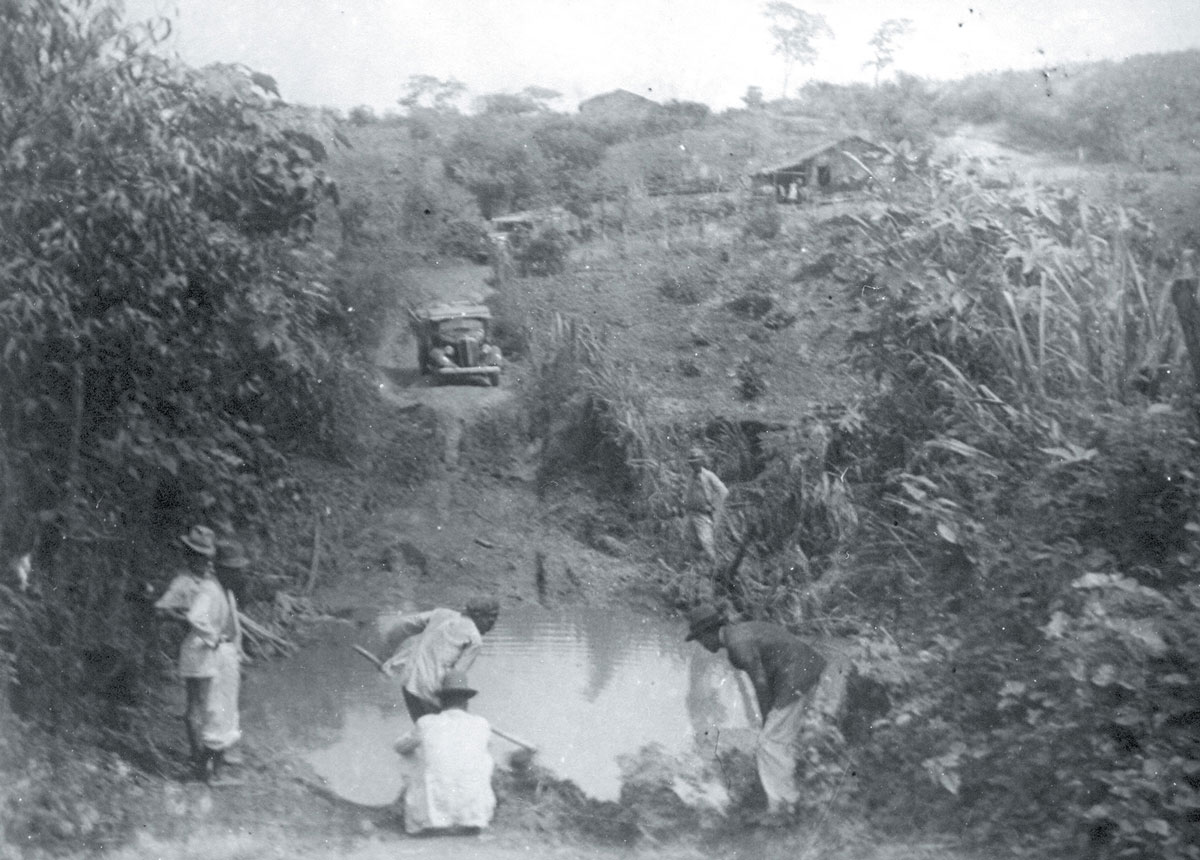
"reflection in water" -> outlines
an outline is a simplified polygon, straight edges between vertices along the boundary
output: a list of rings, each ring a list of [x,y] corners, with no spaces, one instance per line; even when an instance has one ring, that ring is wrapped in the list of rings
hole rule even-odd
[[[734,734],[752,737],[752,732],[725,732],[753,725],[732,669],[724,658],[683,640],[682,624],[627,613],[584,609],[555,611],[506,608],[493,631],[484,638],[484,648],[470,675],[479,692],[470,710],[539,747],[537,762],[599,799],[615,799],[620,788],[616,757],[655,742],[671,753],[697,751],[708,758]],[[394,800],[399,788],[397,761],[390,745],[410,727],[397,683],[382,676],[348,645],[363,640],[348,626],[247,684],[245,721],[250,729],[260,721],[284,732],[299,748],[310,750],[306,760],[340,795],[361,803],[383,804]],[[492,751],[501,762],[514,747],[495,738]]]
[[[591,626],[579,633],[586,643],[589,660],[588,680],[584,695],[587,701],[594,703],[613,678],[619,666],[622,653],[621,640],[624,635],[628,620],[611,613],[598,613],[591,621]]]
[[[694,659],[689,661],[688,670],[689,682],[687,696],[687,708],[692,724],[694,734],[704,747],[709,739],[704,734],[712,727],[722,727],[728,724],[728,711],[721,699],[719,681],[713,684],[714,666],[720,664]]]

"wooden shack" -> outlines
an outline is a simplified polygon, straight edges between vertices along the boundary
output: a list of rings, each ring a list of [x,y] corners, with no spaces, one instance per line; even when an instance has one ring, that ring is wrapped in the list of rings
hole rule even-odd
[[[862,189],[872,183],[890,180],[891,174],[887,150],[859,136],[850,136],[821,142],[794,156],[784,163],[759,169],[750,175],[756,190],[773,194],[779,202],[801,202],[818,200],[823,196],[846,193]]]

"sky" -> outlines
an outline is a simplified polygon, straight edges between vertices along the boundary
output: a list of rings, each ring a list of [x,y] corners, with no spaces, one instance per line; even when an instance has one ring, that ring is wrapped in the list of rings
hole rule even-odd
[[[768,99],[781,96],[785,62],[774,52],[761,0],[223,0],[124,0],[129,21],[165,16],[175,23],[164,49],[191,65],[237,62],[275,78],[286,101],[344,109],[363,104],[380,113],[395,109],[409,75],[421,74],[462,81],[473,96],[540,86],[563,93],[557,108],[567,110],[589,96],[621,88],[661,101],[673,99],[701,101],[718,110],[739,105],[749,86],[759,86]],[[937,80],[997,69],[1055,68],[1068,70],[1075,63],[1200,47],[1200,1],[1191,0],[797,0],[791,5],[826,16],[835,38],[821,42],[817,63],[793,70],[789,90],[809,79],[871,82],[869,39],[885,19],[911,19],[912,33],[900,43],[893,69]]]

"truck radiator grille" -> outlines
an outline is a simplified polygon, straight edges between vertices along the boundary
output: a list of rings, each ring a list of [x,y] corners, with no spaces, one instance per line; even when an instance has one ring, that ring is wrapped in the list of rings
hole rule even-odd
[[[479,362],[479,342],[472,339],[462,339],[457,344],[456,351],[459,361],[460,366],[467,367],[475,367]]]

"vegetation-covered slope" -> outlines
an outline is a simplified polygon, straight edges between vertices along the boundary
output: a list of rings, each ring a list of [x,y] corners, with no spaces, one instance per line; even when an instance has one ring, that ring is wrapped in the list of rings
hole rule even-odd
[[[577,238],[546,230],[523,278],[499,266],[497,303],[532,435],[540,440],[542,491],[599,490],[581,531],[612,530],[660,571],[663,595],[682,604],[718,596],[745,614],[856,639],[860,668],[888,693],[874,724],[814,739],[805,772],[814,816],[831,807],[881,823],[1057,851],[1195,857],[1200,799],[1194,736],[1198,690],[1196,428],[1169,289],[1188,272],[1180,223],[1160,224],[1148,172],[1107,181],[1109,196],[1024,183],[1002,188],[952,164],[930,165],[919,143],[958,120],[1006,124],[1013,141],[1180,171],[1189,149],[1192,53],[1094,67],[1066,81],[1017,74],[939,85],[904,77],[876,88],[811,85],[797,99],[714,116],[702,106],[672,104],[648,118],[592,120],[549,113],[534,100],[493,99],[474,117],[426,107],[383,122],[358,113],[352,149],[332,153],[326,168],[340,183],[339,219],[318,219],[316,233],[342,256],[315,252],[311,226],[332,186],[321,169],[324,147],[272,93],[272,81],[237,68],[195,73],[156,59],[103,12],[78,22],[57,2],[0,5],[0,244],[3,556],[32,555],[50,601],[1,585],[7,678],[18,681],[15,709],[65,736],[112,691],[85,685],[95,664],[152,670],[133,572],[156,568],[156,543],[196,517],[251,531],[295,500],[288,464],[301,454],[345,452],[359,414],[360,355],[388,310],[397,270],[410,261],[487,254],[484,216],[557,203],[582,219]],[[745,194],[746,167],[803,149],[812,136],[856,130],[885,142],[908,179],[838,213],[782,212]],[[721,546],[731,572],[721,580],[694,565],[674,517],[689,443],[705,442],[733,491],[734,527]]]

